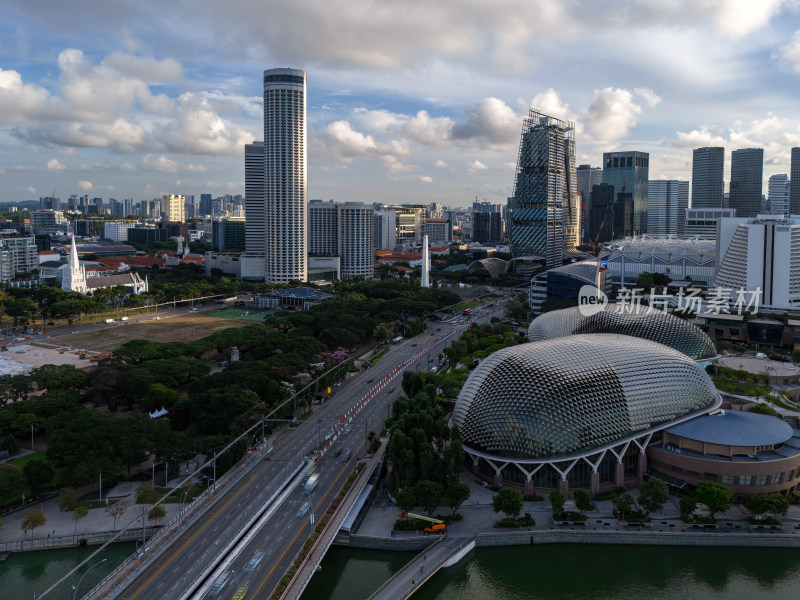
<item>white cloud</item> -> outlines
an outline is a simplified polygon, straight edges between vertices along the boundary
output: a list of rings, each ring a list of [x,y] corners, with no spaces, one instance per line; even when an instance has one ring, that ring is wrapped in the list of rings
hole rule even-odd
[[[725,146],[727,139],[704,128],[693,130],[689,132],[676,132],[676,138],[665,140],[661,144],[687,148],[693,148],[713,146]]]
[[[482,100],[472,108],[465,110],[466,121],[453,126],[453,138],[457,140],[477,140],[483,142],[491,149],[511,149],[517,145],[521,126],[521,116],[500,99],[491,97]]]
[[[447,168],[448,166],[448,162],[447,164],[444,160],[438,159],[434,162],[434,167],[437,168]]]
[[[187,165],[187,171],[198,172],[206,172],[207,170],[208,169],[204,166],[199,164],[190,163],[191,164]]]
[[[92,183],[90,181],[86,180],[80,180],[77,185],[80,189],[84,191],[88,191],[92,189],[94,187]]]
[[[63,108],[58,100],[54,99],[46,89],[36,85],[23,83],[21,74],[13,70],[4,70],[0,67],[0,125],[25,124],[37,121],[54,119]]]
[[[178,171],[177,163],[163,155],[155,157],[149,154],[142,158],[142,166],[144,170],[166,173],[174,173]]]
[[[354,157],[371,155],[376,150],[377,146],[373,137],[354,130],[348,121],[336,121],[327,125],[324,131],[325,136],[334,153],[338,156],[339,160],[346,162],[351,162]]]
[[[627,136],[631,128],[636,125],[638,116],[642,111],[641,107],[633,101],[633,95],[627,90],[609,87],[596,91],[594,98],[582,116],[582,121],[588,131],[596,141],[605,143],[608,147],[614,147],[619,141]]]
[[[788,4],[787,0],[715,0],[702,3],[710,8],[718,32],[724,36],[736,39],[740,39],[766,26],[773,17],[778,13],[782,6]]]
[[[468,172],[473,173],[480,171],[486,170],[489,168],[479,160],[475,160],[469,163],[467,168]]]
[[[52,159],[47,162],[47,169],[51,171],[62,171],[66,170],[66,166],[65,166],[57,159]]]
[[[32,187],[33,186],[28,186],[26,189],[27,192],[32,194],[36,194],[37,192],[36,188]]]
[[[634,89],[635,94],[641,97],[646,102],[649,107],[654,107],[661,102],[661,98],[651,89],[647,88],[638,88],[638,87]]]
[[[177,81],[183,77],[183,69],[179,62],[171,58],[161,60],[147,56],[142,57],[114,51],[102,62],[119,73],[133,78],[151,82],[158,82]]]
[[[568,104],[564,102],[553,88],[549,89],[534,96],[531,102],[531,106],[538,109],[544,114],[564,120],[575,121],[576,117],[571,111]]]
[[[454,126],[453,120],[447,117],[432,118],[427,111],[421,110],[415,115],[407,120],[403,126],[403,132],[415,141],[424,145],[436,147],[440,147],[447,146],[451,141],[451,137]]]
[[[790,42],[784,45],[779,46],[773,54],[773,59],[778,60],[782,67],[791,72],[796,73],[800,73],[800,29],[794,33]]]
[[[426,176],[420,175],[418,179],[422,183],[431,183],[433,182],[433,178],[429,176]]]

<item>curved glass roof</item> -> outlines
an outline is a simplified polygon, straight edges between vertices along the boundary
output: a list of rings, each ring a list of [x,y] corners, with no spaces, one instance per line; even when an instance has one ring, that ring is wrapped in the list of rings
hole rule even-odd
[[[784,443],[792,437],[793,433],[791,426],[779,418],[774,416],[758,414],[749,412],[725,410],[678,425],[667,430],[670,433],[680,437],[706,443],[730,446],[746,446],[750,447],[767,446]]]
[[[627,304],[607,304],[601,312],[585,317],[577,306],[545,313],[533,320],[529,327],[528,336],[530,341],[541,341],[575,334],[598,333],[608,333],[621,334],[651,340],[673,348],[695,360],[711,358],[717,355],[716,347],[711,339],[702,331],[691,323],[658,309],[651,309],[647,306]]]
[[[720,401],[712,382],[701,366],[682,353],[655,342],[623,335],[594,334],[572,336],[520,345],[499,350],[482,361],[469,376],[455,405],[451,423],[459,427],[464,445],[479,452],[508,459],[542,459],[565,458],[614,443],[627,436],[644,432],[688,415],[715,408]]]

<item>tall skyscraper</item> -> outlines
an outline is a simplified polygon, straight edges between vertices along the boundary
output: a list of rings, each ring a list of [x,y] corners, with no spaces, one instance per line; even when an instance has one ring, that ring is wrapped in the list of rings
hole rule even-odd
[[[341,278],[346,279],[361,277],[369,281],[374,278],[374,208],[370,205],[354,202],[336,204],[338,227],[338,252],[341,263]]]
[[[198,211],[199,215],[204,216],[212,214],[212,194],[200,194],[200,202]]]
[[[747,218],[754,217],[761,211],[763,182],[763,148],[746,148],[732,151],[729,201],[729,207],[735,209],[738,218]]]
[[[701,147],[693,150],[693,159],[691,189],[691,208],[722,208],[724,193],[724,147]]]
[[[337,255],[339,251],[338,229],[339,230],[337,205],[333,201],[325,202],[318,200],[310,200],[308,208],[309,234],[308,239],[308,254],[318,256],[328,256]]]
[[[265,268],[266,264],[266,240],[264,186],[264,142],[255,141],[245,145],[244,165],[245,171],[245,217],[246,253],[252,257],[260,256]]]
[[[396,246],[397,224],[397,214],[395,210],[390,208],[382,208],[374,210],[374,242],[376,250],[386,249],[387,250],[395,250]]]
[[[647,226],[647,233],[654,235],[664,235],[683,236],[684,232],[686,210],[689,203],[689,182],[677,180],[653,180],[648,183]]]
[[[645,152],[630,151],[626,152],[611,152],[603,154],[603,183],[613,185],[617,194],[631,194],[633,202],[633,233],[638,234],[646,232],[647,224],[647,208],[648,201],[647,194],[649,175],[649,154]]]
[[[800,215],[800,147],[793,147],[791,151],[790,182],[790,188],[789,209],[792,215]]]
[[[550,117],[531,107],[528,116],[524,119],[515,177],[510,231],[513,256],[539,255],[544,256],[548,267],[562,266],[565,243],[571,248],[575,246],[579,221],[575,183],[574,146],[574,123]]]
[[[773,214],[785,214],[789,213],[789,206],[790,184],[789,178],[787,174],[776,174],[771,176],[768,181],[768,192],[769,212]]]
[[[581,221],[582,229],[582,240],[587,241],[591,238],[587,229],[589,216],[591,209],[591,195],[593,186],[602,183],[602,169],[598,167],[593,167],[588,164],[578,165],[576,172],[576,186],[577,192],[580,196],[582,217]]]
[[[161,196],[161,212],[164,219],[168,222],[182,223],[185,222],[185,196],[170,194]]]
[[[307,281],[307,253],[308,239],[307,216],[307,134],[306,111],[306,73],[301,70],[284,68],[266,70],[263,77],[264,87],[264,170],[266,245],[266,281],[274,283],[288,283],[294,280]]]

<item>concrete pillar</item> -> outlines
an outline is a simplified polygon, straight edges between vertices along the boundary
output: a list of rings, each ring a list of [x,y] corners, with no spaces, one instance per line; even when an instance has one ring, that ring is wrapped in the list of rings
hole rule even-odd
[[[495,474],[494,479],[494,485],[501,486],[502,486],[503,482],[503,478],[501,473],[499,472]]]
[[[615,486],[619,487],[624,486],[624,466],[622,462],[617,462],[615,465]]]
[[[590,475],[590,480],[589,491],[591,495],[595,495],[599,493],[600,484],[599,477],[599,472],[593,470]]]
[[[565,479],[560,479],[558,488],[567,498],[569,495],[568,493],[569,491],[568,481]]]
[[[532,478],[528,478],[524,483],[523,494],[525,496],[531,496],[535,494],[533,481]]]
[[[645,473],[647,469],[647,457],[645,453],[640,453],[638,457],[637,474],[640,483],[642,481]]]

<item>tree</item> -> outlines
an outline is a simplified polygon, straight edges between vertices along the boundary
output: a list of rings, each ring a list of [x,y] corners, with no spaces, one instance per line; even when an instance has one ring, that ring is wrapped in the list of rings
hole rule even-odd
[[[31,532],[31,536],[33,536],[33,530],[43,525],[47,522],[47,519],[41,510],[29,508],[24,514],[24,518],[21,524],[21,529],[25,532]]]
[[[157,505],[149,510],[147,518],[156,524],[166,516],[166,512],[165,508],[161,505]]]
[[[635,503],[633,497],[629,494],[626,493],[619,496],[612,501],[616,515],[619,520],[625,520],[632,510]]]
[[[789,506],[788,498],[779,493],[768,494],[762,493],[746,494],[742,502],[744,506],[754,519],[758,520],[770,517],[776,518],[786,513]]]
[[[457,481],[452,481],[447,485],[446,492],[446,505],[452,509],[452,517],[455,518],[456,513],[460,507],[470,496],[470,487]]]
[[[44,460],[32,460],[23,466],[23,471],[30,487],[33,499],[39,495],[42,487],[51,482],[55,474],[55,470],[51,464]]]
[[[135,503],[140,504],[153,504],[159,500],[160,496],[159,491],[154,490],[151,482],[146,482],[137,487]]]
[[[388,329],[382,324],[375,327],[373,331],[373,337],[376,341],[380,343],[384,343],[388,341],[390,336]]]
[[[395,496],[396,502],[403,512],[410,512],[416,506],[417,500],[414,491],[411,487],[403,487]]]
[[[639,486],[640,494],[637,502],[647,514],[654,512],[660,511],[669,497],[669,490],[667,485],[664,481],[654,478],[648,478]]]
[[[433,512],[440,502],[443,494],[443,489],[441,484],[428,480],[423,480],[418,482],[414,486],[414,492],[420,506],[431,516]]]
[[[499,491],[492,499],[492,503],[494,512],[503,512],[509,520],[513,519],[519,515],[523,506],[522,496],[518,490],[507,487],[503,487]]]
[[[86,377],[85,372],[80,370],[69,364],[61,365],[51,365],[47,364],[37,368],[31,371],[30,378],[37,383],[40,389],[54,390],[57,389],[66,389],[79,390],[84,384]]]
[[[63,511],[73,511],[79,504],[75,491],[72,487],[61,488],[59,500],[59,508]]]
[[[595,506],[591,501],[589,493],[584,490],[577,489],[573,492],[576,508],[580,511],[584,512],[594,510]]]
[[[691,518],[697,506],[697,499],[692,496],[685,495],[680,497],[680,507],[681,515],[687,518]]]
[[[114,530],[115,532],[116,524],[117,520],[124,515],[128,508],[128,504],[123,501],[118,501],[110,504],[106,507],[106,512],[113,518],[114,524]]]
[[[563,512],[566,500],[566,496],[558,490],[554,490],[550,492],[549,498],[551,505],[553,514],[556,515]]]
[[[19,442],[13,434],[10,434],[0,441],[0,449],[6,450],[9,454],[13,454],[19,451]]]
[[[79,521],[84,518],[88,515],[88,508],[84,505],[80,505],[75,507],[72,518],[74,522],[74,533],[77,533],[77,525]]]
[[[696,495],[697,501],[708,506],[712,518],[714,518],[716,513],[727,511],[730,507],[731,502],[733,498],[733,492],[724,485],[708,481],[704,481],[699,483],[696,489]]]

